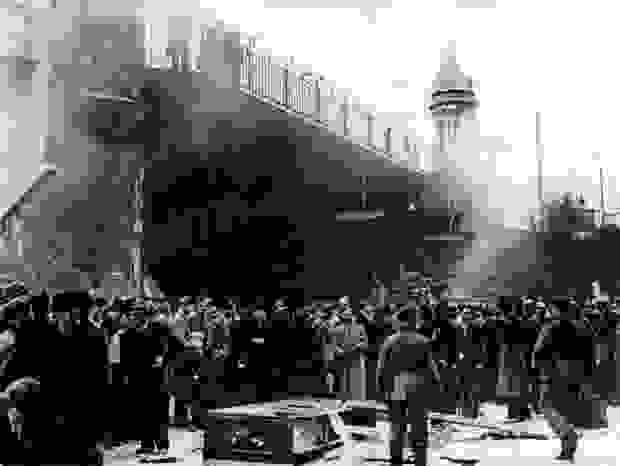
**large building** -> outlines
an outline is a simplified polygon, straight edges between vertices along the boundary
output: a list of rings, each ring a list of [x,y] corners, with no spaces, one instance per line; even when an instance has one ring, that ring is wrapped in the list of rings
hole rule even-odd
[[[40,40],[31,47],[38,66],[41,105],[46,115],[39,131],[46,143],[43,151],[30,156],[40,164],[41,158],[63,171],[36,200],[33,214],[22,222],[29,239],[25,268],[39,272],[40,286],[51,286],[64,269],[78,272],[74,286],[95,281],[120,291],[118,282],[132,276],[132,252],[143,237],[145,268],[169,294],[185,295],[202,289],[229,294],[363,295],[367,290],[369,273],[376,272],[386,281],[397,277],[403,264],[409,269],[441,273],[454,258],[455,249],[433,239],[452,229],[455,210],[449,208],[433,177],[419,170],[408,154],[416,139],[368,120],[356,123],[369,130],[362,142],[355,139],[353,107],[332,98],[331,92],[308,94],[304,82],[270,62],[265,55],[241,47],[239,34],[217,26],[202,31],[199,50],[190,50],[177,20],[165,54],[144,48],[148,27],[130,17],[85,15],[85,1],[58,2],[57,8],[33,15],[32,23],[54,21],[53,40]],[[144,236],[134,231],[136,214],[134,180],[146,159]],[[100,99],[97,94],[135,99],[141,89],[149,89],[154,98],[148,106],[133,106],[122,99]],[[266,77],[286,85],[277,99],[259,85]],[[151,127],[137,130],[153,105],[160,107]],[[48,257],[61,254],[51,265]],[[259,75],[266,66],[271,74]]]

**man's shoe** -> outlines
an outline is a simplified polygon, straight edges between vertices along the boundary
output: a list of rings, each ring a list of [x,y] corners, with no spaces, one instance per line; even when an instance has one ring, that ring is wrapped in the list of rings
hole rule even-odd
[[[559,461],[565,461],[574,462],[574,453],[572,454],[568,452],[561,452],[560,455],[556,456],[555,459]]]
[[[156,453],[156,452],[155,448],[142,447],[141,445],[136,451],[136,455],[152,455]]]
[[[562,450],[559,456],[556,457],[556,460],[560,460],[574,462],[574,456],[578,446],[578,441],[579,435],[574,431],[572,431],[567,434],[561,438],[562,446]]]

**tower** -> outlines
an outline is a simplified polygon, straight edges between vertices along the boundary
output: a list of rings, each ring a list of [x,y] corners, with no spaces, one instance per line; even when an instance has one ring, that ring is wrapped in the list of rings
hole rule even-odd
[[[472,79],[463,73],[456,60],[455,45],[452,41],[444,52],[439,70],[433,83],[431,101],[428,108],[434,120],[438,141],[438,154],[439,158],[445,158],[450,145],[456,141],[456,133],[465,120],[473,119],[478,103],[473,87]],[[437,160],[433,160],[433,168],[441,168],[442,164]]]

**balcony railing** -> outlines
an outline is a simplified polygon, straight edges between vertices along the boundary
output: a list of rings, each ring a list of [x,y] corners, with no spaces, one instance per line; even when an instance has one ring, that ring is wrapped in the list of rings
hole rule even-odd
[[[248,45],[242,45],[241,50],[241,87],[253,95],[265,99],[312,120],[318,124],[335,128],[337,132],[358,144],[379,153],[388,158],[405,161],[411,158],[411,146],[409,137],[404,130],[396,141],[394,128],[386,125],[383,131],[376,131],[382,124],[373,113],[362,110],[342,95],[339,99],[337,89],[328,85],[322,76],[296,71],[289,65],[278,63],[272,56],[260,52]],[[376,137],[379,132],[381,137]]]
[[[259,53],[248,46],[242,46],[241,51],[241,87],[258,96],[275,102],[301,114],[309,116],[319,122],[323,122],[321,111],[322,87],[320,78],[309,79],[308,75],[301,76],[286,66],[275,62],[271,56]]]
[[[359,145],[394,161],[406,163],[410,168],[421,171],[417,157],[417,149],[406,129],[399,130],[387,124],[371,112],[362,108],[343,95],[320,76],[312,73],[296,71],[292,65],[279,62],[274,56],[258,50],[251,44],[240,44],[240,86],[243,91],[303,117],[318,125],[330,128]],[[187,50],[177,51],[171,47],[163,53],[154,53],[152,48],[147,53],[150,66],[158,68],[188,70],[200,73],[200,68],[193,65],[193,53]],[[155,66],[153,60],[155,54],[159,63]]]

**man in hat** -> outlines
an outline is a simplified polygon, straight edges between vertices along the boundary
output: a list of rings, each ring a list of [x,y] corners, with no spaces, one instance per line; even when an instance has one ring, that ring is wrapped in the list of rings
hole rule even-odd
[[[36,466],[48,464],[64,464],[68,466],[82,464],[101,464],[101,455],[92,457],[90,462],[86,462],[86,457],[73,455],[70,448],[58,448],[57,426],[54,412],[50,410],[48,404],[50,400],[45,398],[45,393],[41,388],[41,382],[33,377],[24,377],[12,382],[0,396],[3,405],[0,409],[0,436],[2,444],[0,451],[0,463],[9,466]],[[5,411],[5,404],[8,400],[7,411]],[[52,431],[56,435],[49,435]]]
[[[539,329],[534,321],[527,318],[527,313],[523,302],[517,302],[508,318],[508,326],[507,337],[509,348],[508,352],[512,357],[506,358],[511,370],[510,386],[513,393],[508,403],[508,417],[518,422],[524,421],[531,418],[530,403],[534,404],[531,380],[532,373],[531,360],[532,352],[538,336]]]
[[[128,310],[124,309],[118,297],[105,309],[101,327],[105,333],[108,349],[108,387],[114,398],[118,401],[115,406],[107,410],[109,419],[108,436],[107,443],[112,446],[121,444],[130,439],[128,425],[124,418],[131,411],[125,384],[126,375],[123,371],[124,366],[121,362],[121,337],[126,332],[127,314]]]
[[[548,385],[546,382],[548,375],[543,371],[541,367],[535,367],[533,359],[530,364],[532,369],[533,384],[534,411],[539,414],[543,412],[544,399],[546,391],[545,390]],[[532,319],[534,322],[538,332],[537,339],[544,326],[548,324],[547,317],[548,312],[545,304],[541,301],[535,301],[534,305],[535,307]],[[532,353],[534,349],[532,348]]]
[[[340,315],[341,323],[332,331],[332,337],[336,345],[335,356],[339,362],[341,386],[340,394],[341,398],[348,400],[366,400],[365,387],[365,358],[363,352],[366,348],[368,339],[364,327],[357,321],[352,309],[345,305]],[[340,302],[341,306],[349,301],[341,300]]]
[[[62,426],[58,432],[71,432],[72,449],[74,444],[77,450],[83,449],[84,455],[91,457],[98,444],[103,440],[105,427],[103,405],[92,401],[102,398],[107,385],[107,347],[103,331],[95,327],[88,319],[93,303],[92,298],[87,291],[68,291],[54,297],[53,309],[58,321],[59,337],[53,350],[56,359],[54,378],[41,381],[46,398],[55,400],[54,406],[58,408],[59,422]],[[59,444],[67,439],[58,437]]]
[[[136,406],[141,423],[139,427],[141,444],[139,454],[167,456],[169,447],[168,428],[169,388],[167,375],[171,363],[188,348],[184,341],[179,339],[168,321],[162,318],[150,318],[146,316],[144,307],[140,306],[134,312],[139,314],[138,319],[139,325],[132,334],[135,339],[129,358],[134,384]]]
[[[375,309],[374,314],[367,331],[368,337],[367,366],[367,383],[368,391],[367,395],[369,399],[378,401],[380,397],[376,390],[376,373],[380,348],[388,337],[392,334],[394,330],[391,319],[391,312],[386,304]]]
[[[298,308],[292,321],[292,327],[289,332],[291,339],[291,356],[296,362],[290,366],[288,374],[288,393],[292,396],[304,395],[322,396],[327,392],[326,365],[322,352],[321,336],[318,329],[314,326],[310,317],[309,308]]]
[[[460,393],[461,398],[460,402],[463,415],[474,418],[478,418],[482,392],[482,382],[485,373],[483,369],[486,361],[486,355],[484,347],[484,329],[481,321],[475,318],[475,314],[473,310],[469,309],[463,313],[463,321],[461,325],[461,339],[459,343],[460,360],[457,364],[459,379],[461,388]]]
[[[445,393],[442,397],[442,405],[438,408],[443,412],[455,414],[457,407],[456,402],[458,395],[456,390],[458,377],[457,366],[459,349],[458,345],[461,340],[460,325],[458,321],[458,312],[456,308],[449,305],[448,301],[444,298],[438,304],[436,317],[435,328],[435,338],[432,342],[434,352],[442,379],[452,381],[446,384],[450,387],[451,393]]]
[[[581,320],[577,309],[568,298],[557,298],[551,303],[557,318],[543,328],[536,343],[533,354],[534,363],[535,367],[542,367],[550,374],[548,398],[545,402],[543,411],[547,421],[556,434],[560,436],[562,448],[561,453],[556,459],[573,461],[578,444],[578,436],[573,425],[569,422],[568,417],[578,403],[578,397],[583,381],[592,377],[594,354],[593,336]]]
[[[391,424],[390,456],[392,464],[402,464],[405,436],[408,424],[410,428],[410,443],[413,448],[416,466],[426,466],[428,445],[428,408],[432,395],[431,382],[440,383],[440,377],[432,353],[432,347],[429,339],[418,333],[420,322],[420,310],[414,306],[407,306],[399,314],[399,319],[404,325],[384,343],[380,351],[377,373],[377,389],[388,401]]]
[[[288,388],[288,372],[295,363],[295,359],[290,357],[282,358],[282,351],[291,351],[295,344],[292,334],[293,319],[291,314],[283,299],[278,299],[274,306],[270,321],[271,321],[267,334],[265,353],[269,358],[270,366],[270,374],[273,388],[272,392],[272,396],[276,398],[286,396]]]

